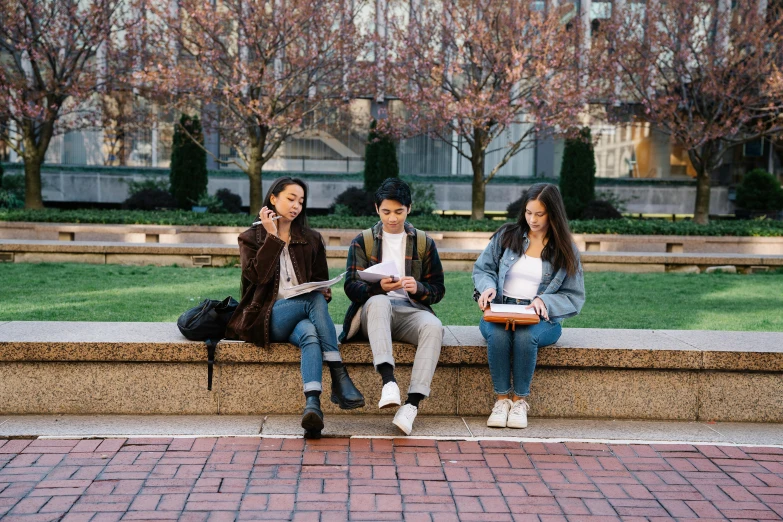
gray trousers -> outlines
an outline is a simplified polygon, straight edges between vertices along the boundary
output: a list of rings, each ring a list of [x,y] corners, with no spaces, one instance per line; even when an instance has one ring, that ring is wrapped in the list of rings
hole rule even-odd
[[[361,312],[361,331],[369,340],[373,354],[375,368],[384,363],[395,365],[392,346],[393,341],[410,343],[417,346],[408,393],[418,393],[429,397],[431,383],[440,355],[443,336],[442,322],[431,312],[417,308],[405,301],[390,298],[386,295],[377,295],[370,298],[364,305]]]

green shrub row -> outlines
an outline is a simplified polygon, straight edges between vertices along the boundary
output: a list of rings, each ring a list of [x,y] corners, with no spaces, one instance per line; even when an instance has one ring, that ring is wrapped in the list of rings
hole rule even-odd
[[[196,213],[182,210],[174,211],[143,211],[86,209],[72,210],[47,209],[43,210],[0,209],[0,221],[102,224],[119,224],[233,226],[241,227],[248,226],[252,221],[252,217],[242,214],[220,214]],[[571,221],[573,233],[644,235],[725,236],[741,236],[772,237],[783,236],[783,222],[771,220],[753,220],[713,221],[708,225],[699,225],[689,221],[670,222],[665,220],[651,219],[642,220],[625,218],[615,220]],[[437,231],[463,231],[488,232],[496,230],[504,222],[488,220],[471,220],[458,217],[446,217],[431,215],[413,217],[414,224],[421,229]],[[371,216],[360,217],[327,215],[310,217],[312,227],[322,228],[363,229],[376,223],[378,218]]]

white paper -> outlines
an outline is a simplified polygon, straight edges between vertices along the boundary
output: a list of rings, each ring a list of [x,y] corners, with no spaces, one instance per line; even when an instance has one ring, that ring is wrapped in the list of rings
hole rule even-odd
[[[492,312],[501,313],[517,313],[522,314],[537,315],[534,308],[527,308],[528,305],[520,305],[504,304],[490,303],[490,308]]]
[[[357,272],[360,279],[367,282],[374,283],[390,277],[400,278],[395,262],[384,262],[372,266],[362,271]]]
[[[327,281],[323,281],[309,282],[294,286],[285,290],[287,294],[286,299],[287,299],[310,292],[314,290],[328,288],[339,282],[344,276],[346,272],[343,272],[334,278]]]

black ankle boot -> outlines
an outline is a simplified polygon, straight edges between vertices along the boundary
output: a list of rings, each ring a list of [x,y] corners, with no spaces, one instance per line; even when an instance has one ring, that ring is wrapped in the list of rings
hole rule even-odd
[[[305,430],[305,438],[320,438],[322,430],[324,426],[323,419],[323,414],[321,410],[320,400],[320,396],[315,395],[313,396],[306,397],[306,403],[302,418],[301,425]]]
[[[332,381],[331,388],[332,392],[331,397],[332,402],[339,405],[340,409],[349,410],[359,408],[365,406],[365,400],[363,396],[355,386],[348,375],[345,365],[334,368],[330,367],[331,381]]]

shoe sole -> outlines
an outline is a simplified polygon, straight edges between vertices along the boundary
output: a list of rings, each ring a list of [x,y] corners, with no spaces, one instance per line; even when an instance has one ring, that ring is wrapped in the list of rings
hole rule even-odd
[[[379,409],[386,409],[394,407],[398,407],[401,406],[401,402],[399,401],[396,402],[393,401],[389,402],[379,402],[379,406],[378,404]]]
[[[331,402],[338,405],[340,409],[346,410],[350,410],[360,408],[365,406],[365,400],[363,399],[360,401],[352,402],[344,401],[340,401],[336,395],[331,395]]]
[[[489,421],[487,421],[487,427],[498,428],[505,428],[507,427],[507,423],[503,423],[497,422],[492,423]]]
[[[508,422],[506,427],[510,428],[519,429],[523,429],[527,427],[527,422],[526,422],[523,424],[513,424],[510,422]]]
[[[305,431],[304,436],[305,439],[321,439],[322,435],[320,430],[318,431]]]
[[[305,429],[306,432],[320,432],[324,427],[323,419],[319,417],[316,413],[312,412],[307,412],[303,417],[301,423],[301,427]]]
[[[395,421],[391,422],[406,435],[410,435],[412,428],[411,429],[407,429],[399,424]]]

